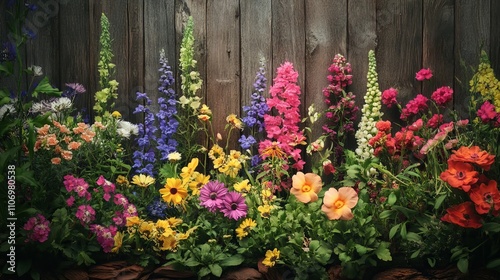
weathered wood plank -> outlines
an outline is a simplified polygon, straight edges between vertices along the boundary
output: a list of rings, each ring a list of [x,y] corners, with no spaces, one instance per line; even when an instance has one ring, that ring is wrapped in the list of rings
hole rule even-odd
[[[276,69],[286,61],[293,63],[294,69],[299,73],[298,84],[302,90],[301,99],[301,112],[305,112],[304,96],[305,84],[305,8],[304,0],[272,0],[272,23],[273,59],[272,63],[273,67],[272,73],[272,77],[276,77]]]
[[[320,1],[306,1],[306,61],[305,76],[306,82],[305,91],[305,101],[306,109],[313,103],[317,111],[322,112],[328,107],[324,101],[325,98],[321,91],[328,85],[327,75],[329,75],[328,67],[330,66],[335,55],[340,54],[346,56],[347,40],[347,0],[322,0]],[[311,141],[313,141],[322,134],[321,122],[317,122],[312,128],[312,137]],[[306,110],[303,114],[308,114]]]
[[[356,103],[359,108],[362,108],[367,88],[368,56],[369,50],[375,50],[377,37],[376,30],[376,8],[375,1],[367,0],[363,0],[354,5],[348,5],[347,27],[348,31],[347,59],[352,65],[353,84],[347,88],[356,96]]]
[[[41,66],[44,75],[48,77],[52,85],[64,90],[64,82],[60,82],[59,51],[59,16],[58,18],[60,4],[54,1],[44,3],[40,2],[42,6],[38,8],[38,10],[30,14],[28,20],[35,28],[36,36],[33,40],[29,40],[26,44],[27,53],[26,54],[26,66],[34,65]]]
[[[144,45],[144,2],[141,1],[129,0],[127,4],[128,28],[128,52],[127,91],[123,93],[126,95],[126,104],[128,108],[129,117],[128,120],[136,123],[143,120],[140,116],[133,114],[135,107],[136,91],[143,91],[145,87],[145,69],[144,67],[145,55],[150,53],[145,52]],[[161,21],[160,17],[157,21]]]
[[[421,83],[415,79],[415,73],[419,71],[422,67],[422,2],[419,0],[403,1],[391,0],[389,1],[377,1],[377,36],[378,44],[376,53],[377,61],[377,68],[379,75],[379,83],[381,91],[391,87],[397,88],[399,92],[398,97],[398,101],[404,105],[422,91]],[[386,117],[397,120],[400,114],[395,110],[391,110]]]
[[[179,51],[182,39],[183,30],[189,16],[193,16],[194,26],[193,34],[195,42],[194,46],[195,52],[195,59],[197,62],[197,69],[200,73],[200,77],[203,81],[202,87],[198,95],[206,100],[207,92],[206,84],[207,78],[207,4],[207,0],[176,0],[175,30],[177,35],[176,40],[176,62],[178,66]],[[180,92],[180,83],[177,83],[178,88],[177,92]],[[177,73],[177,78],[179,77],[179,73]],[[215,20],[219,20],[216,17]]]
[[[455,91],[454,108],[463,114],[467,113],[469,104],[470,96],[468,89],[468,84],[473,74],[470,70],[470,66],[477,68],[481,47],[488,52],[490,43],[490,1],[486,0],[471,1],[457,0],[455,10],[456,14],[455,31],[455,73],[457,80],[455,84]]]
[[[207,93],[206,102],[213,112],[213,132],[222,134],[225,142],[227,135],[224,131],[226,115],[240,112],[240,42],[240,31],[239,0],[217,0],[215,1],[208,1],[207,8],[207,76],[206,85]],[[233,136],[233,140],[230,147],[236,148],[237,138]]]
[[[145,41],[144,50],[144,59],[145,65],[144,74],[145,90],[153,101],[154,106],[152,108],[155,112],[159,109],[156,102],[159,95],[158,90],[159,70],[159,63],[160,51],[164,48],[166,57],[175,76],[178,63],[176,47],[175,18],[175,2],[171,0],[146,0],[144,4],[144,37]]]
[[[430,96],[438,87],[447,86],[453,87],[454,83],[454,66],[455,60],[453,48],[455,43],[454,38],[454,0],[425,0],[423,3],[423,53],[422,68],[429,68],[433,71],[434,75],[431,80],[425,82],[422,86],[422,91],[425,96]]]
[[[257,0],[253,1],[240,1],[241,19],[241,90],[240,88],[242,106],[249,105],[251,100],[251,95],[253,91],[253,86],[256,74],[260,67],[260,60],[264,58],[265,64],[266,77],[269,85],[272,81],[273,70],[272,66],[272,10],[271,1],[267,0]],[[263,94],[268,97],[268,90]],[[240,111],[240,115],[244,112]]]
[[[59,49],[61,50],[60,57],[60,83],[70,83],[74,82],[82,84],[87,90],[87,93],[79,96],[75,99],[75,107],[80,110],[84,109],[89,116],[92,116],[93,98],[93,93],[91,85],[91,75],[89,59],[89,4],[85,1],[70,1],[65,5],[60,5],[59,23],[60,25]]]
[[[491,0],[491,20],[490,41],[491,39],[490,46],[490,60],[495,73],[497,79],[500,79],[500,17],[498,16],[500,13],[500,1]]]

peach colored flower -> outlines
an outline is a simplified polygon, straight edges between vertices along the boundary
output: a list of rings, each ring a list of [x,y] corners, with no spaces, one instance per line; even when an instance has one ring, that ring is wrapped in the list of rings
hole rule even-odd
[[[95,132],[88,130],[84,131],[81,135],[81,137],[84,141],[88,142],[91,142],[93,138],[96,134]]]
[[[69,144],[71,142],[72,138],[73,137],[67,136],[66,135],[63,139],[63,141],[67,144]]]
[[[52,164],[57,165],[61,163],[61,158],[57,157],[53,158],[52,157],[51,162]]]
[[[84,132],[86,129],[87,131],[88,126],[84,123],[79,123],[78,122],[77,127],[73,128],[73,132],[76,134],[80,134]]]
[[[327,215],[328,219],[333,220],[341,219],[342,220],[349,220],[353,218],[353,215],[351,209],[357,204],[358,200],[358,195],[354,189],[350,187],[342,187],[338,189],[331,188],[326,192],[323,200],[323,204],[321,210]]]
[[[68,149],[71,150],[76,150],[82,145],[80,144],[82,143],[73,141],[68,144]]]
[[[48,124],[45,124],[42,128],[38,128],[37,131],[38,135],[47,135],[50,127]]]
[[[297,174],[293,175],[292,180],[292,187],[290,191],[300,202],[305,203],[313,202],[318,200],[318,194],[322,187],[321,177],[316,174],[312,173],[308,173],[304,174],[303,172],[298,172]]]
[[[71,160],[72,158],[72,153],[71,151],[63,150],[61,153],[62,158],[66,160]]]
[[[51,135],[47,135],[46,141],[47,139],[47,145],[52,146],[54,146],[58,144],[59,142],[56,137],[55,134],[49,134]]]

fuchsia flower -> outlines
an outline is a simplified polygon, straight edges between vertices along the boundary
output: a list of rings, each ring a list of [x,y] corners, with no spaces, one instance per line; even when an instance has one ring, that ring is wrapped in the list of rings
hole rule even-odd
[[[415,132],[420,130],[423,126],[423,121],[421,118],[419,119],[409,126],[408,127],[407,126],[408,130],[410,130]]]
[[[42,243],[45,242],[48,238],[50,231],[50,223],[43,215],[39,214],[35,215],[37,216],[32,217],[24,224],[23,229],[27,231],[28,231],[28,238],[25,242],[34,241]]]
[[[444,86],[437,89],[437,90],[432,93],[431,98],[435,103],[441,106],[443,106],[447,103],[452,100],[453,94],[453,90],[448,86]]]
[[[234,220],[238,220],[241,218],[246,216],[248,207],[245,202],[245,198],[240,193],[232,191],[233,192],[228,192],[225,196],[221,205],[221,212],[224,213],[224,216]]]
[[[80,221],[82,225],[87,225],[93,221],[95,220],[95,210],[89,205],[80,205],[77,210],[77,211],[75,215]]]
[[[91,199],[91,195],[88,191],[89,186],[87,182],[82,178],[77,178],[72,175],[65,175],[64,178],[63,184],[64,184],[67,191],[70,192],[75,192],[77,193],[79,197],[85,197],[87,201]]]
[[[427,127],[433,128],[437,128],[443,121],[443,115],[441,114],[435,114],[428,120],[427,125]]]
[[[107,253],[111,252],[111,251],[114,246],[115,241],[114,240],[114,236],[115,236],[117,232],[117,228],[116,227],[112,225],[107,228],[103,226],[94,224],[90,226],[90,230],[96,235],[98,243],[100,244],[103,249],[104,252]]]
[[[407,103],[405,108],[403,108],[401,114],[400,119],[405,120],[409,117],[417,114],[428,108],[427,102],[428,100],[429,99],[421,94],[418,94],[415,98],[411,100]]]
[[[104,191],[104,193],[103,197],[105,201],[109,201],[110,197],[111,199],[111,194],[114,193],[115,189],[115,185],[109,181],[107,180],[101,175],[96,182],[97,184],[98,185],[102,187]]]
[[[495,110],[495,106],[488,101],[485,101],[478,110],[477,112],[477,116],[480,118],[483,123],[488,123],[488,122],[497,118],[497,113]]]
[[[426,69],[424,68],[422,69],[416,73],[416,77],[415,77],[418,81],[429,80],[433,75],[432,76],[432,71],[428,68]]]
[[[398,93],[397,89],[393,88],[390,88],[386,90],[382,93],[382,100],[381,100],[383,104],[390,108],[397,103],[396,96],[397,98]]]
[[[114,200],[115,205],[120,205],[126,208],[129,203],[128,199],[122,194],[115,194],[114,197],[113,202]]]
[[[67,206],[69,207],[73,206],[73,205],[75,201],[75,200],[74,196],[70,196],[66,201]]]

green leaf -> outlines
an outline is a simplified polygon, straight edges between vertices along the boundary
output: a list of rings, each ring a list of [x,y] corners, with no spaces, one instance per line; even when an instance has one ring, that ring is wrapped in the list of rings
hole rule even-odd
[[[56,88],[52,87],[49,82],[48,77],[45,76],[39,83],[35,89],[34,90],[32,95],[35,97],[37,97],[39,93],[43,93],[49,95],[49,96],[60,97],[61,95],[61,91],[60,91]]]
[[[397,200],[397,197],[393,191],[391,194],[390,192],[390,194],[387,201],[388,201],[388,204],[392,206],[393,205],[394,205]]]
[[[463,258],[459,259],[457,263],[457,267],[460,271],[461,272],[465,274],[466,272],[467,274],[468,268],[468,259],[466,258]]]
[[[388,218],[392,216],[397,212],[393,210],[384,210],[384,211],[380,213],[379,217],[380,219],[384,219]]]
[[[420,249],[416,250],[415,253],[414,251],[410,257],[411,259],[416,258],[418,257],[420,253]]]
[[[490,269],[494,269],[500,267],[500,258],[499,258],[492,260],[487,263],[486,267]]]
[[[242,255],[238,254],[236,254],[224,259],[220,262],[220,266],[224,267],[233,266],[237,266],[241,264],[244,260],[244,258]]]
[[[407,239],[407,233],[406,222],[402,224],[401,223],[401,227],[400,234],[403,239]]]
[[[211,264],[210,263],[209,268],[212,274],[218,277],[220,277],[222,273],[222,267],[218,264]]]
[[[392,257],[389,249],[390,243],[388,242],[381,242],[380,244],[375,251],[375,253],[380,260],[385,261],[392,261]]]
[[[392,239],[395,235],[401,225],[402,224],[397,224],[391,228],[389,232],[389,239]]]
[[[201,263],[194,258],[190,258],[184,262],[183,265],[190,267],[195,267],[201,265]]]
[[[422,240],[421,236],[416,233],[412,232],[408,232],[410,233],[407,233],[406,238],[408,241],[417,242],[415,243],[420,243]]]
[[[199,270],[198,274],[199,278],[201,278],[205,276],[206,276],[211,273],[211,270],[207,267],[203,267]]]
[[[500,224],[498,223],[491,222],[489,223],[485,223],[483,226],[483,230],[489,232],[493,232],[495,233],[500,232]]]
[[[374,250],[372,249],[359,244],[357,244],[355,245],[356,251],[359,253],[357,254],[363,255],[365,254],[369,251]]]
[[[439,208],[445,199],[446,199],[447,195],[448,194],[444,194],[440,196],[436,199],[436,201],[434,207],[434,209],[439,209]]]

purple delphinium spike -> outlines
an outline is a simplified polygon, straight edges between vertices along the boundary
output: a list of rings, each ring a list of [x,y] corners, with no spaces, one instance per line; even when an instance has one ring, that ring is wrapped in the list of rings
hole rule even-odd
[[[133,114],[144,113],[144,122],[138,124],[139,132],[137,139],[138,148],[133,154],[134,163],[133,167],[136,171],[136,173],[146,174],[154,177],[154,163],[156,159],[154,148],[150,143],[156,143],[157,140],[156,135],[157,128],[155,125],[155,118],[149,107],[151,105],[151,101],[146,93],[137,92],[137,100],[141,102],[143,101],[145,105],[139,104],[134,111]]]
[[[175,116],[177,114],[176,101],[177,96],[172,86],[174,86],[174,79],[173,74],[165,56],[164,49],[160,53],[160,66],[159,70],[160,74],[159,85],[158,90],[161,96],[158,98],[159,112],[155,115],[159,123],[160,134],[157,148],[160,154],[160,160],[166,160],[169,154],[177,150],[177,141],[172,137],[177,130],[179,124]]]

